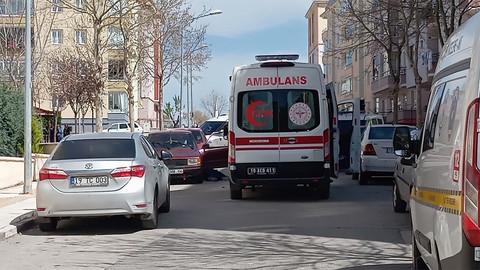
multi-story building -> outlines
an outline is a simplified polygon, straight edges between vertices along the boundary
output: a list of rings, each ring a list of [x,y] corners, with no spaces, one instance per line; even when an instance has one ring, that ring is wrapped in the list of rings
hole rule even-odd
[[[92,132],[95,128],[95,116],[91,109],[77,116],[77,120],[84,119],[83,124],[75,130],[74,112],[66,102],[56,99],[51,90],[52,73],[55,68],[52,64],[51,59],[67,51],[77,53],[78,59],[87,59],[93,50],[92,43],[94,38],[92,21],[86,10],[86,2],[79,0],[68,2],[60,0],[37,1],[32,12],[32,89],[35,106],[37,110],[47,114],[57,111],[61,112],[61,122],[74,128],[73,132]],[[152,80],[147,76],[142,68],[133,68],[137,59],[126,59],[122,49],[123,37],[118,24],[107,22],[113,20],[116,14],[110,14],[110,18],[105,19],[104,26],[100,33],[100,60],[103,67],[102,76],[104,80],[103,110],[102,119],[104,127],[113,122],[124,121],[129,121],[129,114],[132,113],[135,119],[147,130],[155,120],[154,106],[155,100]],[[0,51],[0,73],[5,80],[13,82],[20,88],[24,83],[25,50],[24,46],[25,30],[25,1],[14,0],[0,2],[0,38],[1,42]],[[134,110],[130,112],[128,102],[127,85],[125,75],[125,69],[130,67],[134,72],[131,81],[133,91]],[[114,8],[111,12],[119,11]]]
[[[365,101],[365,110],[379,113],[383,115],[386,122],[393,122],[393,113],[394,101],[398,106],[398,123],[416,124],[417,94],[421,96],[422,104],[419,108],[422,112],[422,120],[428,99],[430,87],[438,57],[439,48],[434,27],[428,27],[422,32],[418,52],[419,58],[418,69],[422,80],[420,93],[417,93],[412,61],[408,58],[406,52],[401,53],[400,86],[397,102],[393,97],[394,81],[390,75],[385,51],[379,50],[372,50],[368,47],[357,46],[363,42],[352,41],[354,28],[350,21],[341,18],[342,13],[347,11],[345,0],[329,0],[325,8],[319,9],[320,5],[325,6],[326,1],[314,1],[307,14],[312,22],[320,18],[327,23],[325,28],[325,22],[309,26],[309,53],[319,44],[323,44],[323,61],[326,83],[334,83],[338,100],[357,98]],[[320,33],[319,27],[324,28]],[[321,38],[315,36],[321,34]]]

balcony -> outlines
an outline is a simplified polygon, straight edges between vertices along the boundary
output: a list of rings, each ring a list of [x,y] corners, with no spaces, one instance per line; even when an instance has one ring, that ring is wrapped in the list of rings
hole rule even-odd
[[[416,109],[411,109],[407,110],[399,110],[398,113],[398,122],[396,123],[401,124],[416,125]],[[386,112],[388,113],[383,113],[385,120],[386,123],[393,123],[394,116],[393,112]]]

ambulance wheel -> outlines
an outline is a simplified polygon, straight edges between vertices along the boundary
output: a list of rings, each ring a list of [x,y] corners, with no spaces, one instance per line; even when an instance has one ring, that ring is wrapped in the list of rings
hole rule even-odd
[[[315,189],[316,195],[318,199],[322,200],[329,199],[330,189],[330,182],[325,182],[327,183],[320,183],[316,184]]]
[[[415,270],[424,270],[429,269],[425,262],[424,261],[421,257],[420,251],[418,249],[413,232],[412,233],[412,269]]]
[[[400,213],[405,213],[407,208],[407,203],[401,199],[396,182],[395,181],[393,188],[393,207],[395,212]]]
[[[239,185],[233,184],[230,180],[230,198],[233,200],[238,200],[242,199],[242,189]]]
[[[369,180],[370,180],[370,174],[367,172],[360,171],[359,178],[359,184],[362,185],[367,185]]]
[[[353,173],[352,176],[352,180],[358,180],[359,178],[359,173]]]

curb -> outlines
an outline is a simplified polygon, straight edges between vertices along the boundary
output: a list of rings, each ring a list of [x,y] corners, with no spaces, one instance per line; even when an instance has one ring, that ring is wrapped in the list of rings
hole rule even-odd
[[[30,211],[16,218],[8,225],[2,228],[0,228],[0,241],[2,241],[26,230],[33,228],[36,224],[35,220],[37,215],[36,216],[36,211]]]

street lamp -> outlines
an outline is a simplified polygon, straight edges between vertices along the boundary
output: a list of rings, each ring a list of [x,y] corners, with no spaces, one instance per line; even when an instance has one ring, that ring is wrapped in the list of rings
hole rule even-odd
[[[187,126],[190,127],[193,122],[193,70],[193,65],[192,56],[191,53],[188,59],[189,63],[187,65],[187,94]],[[209,47],[208,46],[207,44],[204,44],[194,51],[201,50]],[[189,89],[188,85],[191,85]]]
[[[181,30],[180,45],[180,116],[179,123],[180,127],[182,127],[183,107],[183,57],[184,59],[183,50],[183,36],[185,27],[189,25],[196,20],[205,17],[214,15],[218,15],[222,13],[223,12],[219,9],[213,9],[206,13],[194,18],[185,25],[183,25]],[[187,103],[187,107],[188,109],[188,105]],[[187,119],[189,119],[189,115]]]

